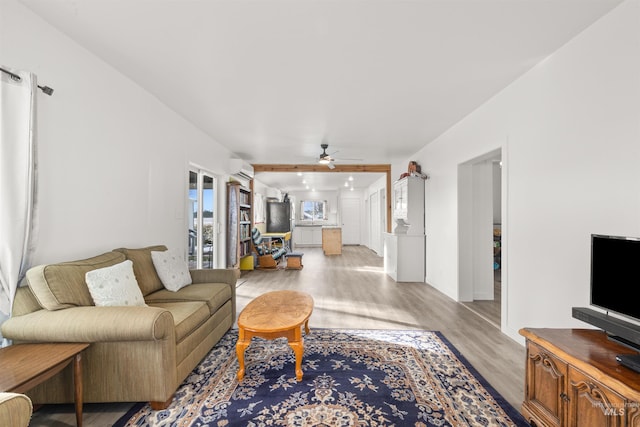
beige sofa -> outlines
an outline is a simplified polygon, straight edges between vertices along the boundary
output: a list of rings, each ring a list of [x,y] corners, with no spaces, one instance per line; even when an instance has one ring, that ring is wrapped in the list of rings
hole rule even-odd
[[[29,398],[25,395],[16,393],[0,392],[0,426],[23,427],[27,427],[30,423],[32,412],[32,404]]]
[[[156,272],[151,256],[151,250],[167,250],[163,245],[137,249],[119,249],[85,260],[37,266],[27,271],[26,280],[28,285],[18,288],[11,318],[2,324],[2,334],[15,342],[86,342],[92,345],[83,353],[82,366],[83,372],[84,402],[135,402],[150,401],[155,410],[167,407],[179,385],[228,330],[232,327],[235,320],[236,302],[235,284],[239,276],[239,270],[228,269],[206,270],[189,270],[193,283],[175,292],[166,290]],[[148,306],[96,307],[85,280],[85,272],[119,263],[131,259],[136,280]],[[36,404],[73,402],[73,383],[72,372],[69,368],[25,394]]]

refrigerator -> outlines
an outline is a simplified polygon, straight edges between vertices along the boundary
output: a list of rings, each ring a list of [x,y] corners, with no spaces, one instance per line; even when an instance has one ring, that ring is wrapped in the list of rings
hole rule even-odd
[[[291,231],[291,206],[289,202],[267,202],[266,207],[266,233],[282,233]]]

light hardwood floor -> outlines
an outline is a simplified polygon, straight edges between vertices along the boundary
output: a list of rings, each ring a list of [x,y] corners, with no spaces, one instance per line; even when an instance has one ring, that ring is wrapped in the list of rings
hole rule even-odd
[[[499,270],[494,271],[494,291],[493,300],[475,300],[471,302],[464,302],[463,305],[498,328],[500,328],[501,320],[501,292],[502,288],[501,281],[501,271]]]
[[[500,332],[497,327],[462,304],[456,302],[424,283],[397,283],[384,274],[382,258],[363,246],[344,246],[342,255],[325,256],[320,248],[299,248],[304,254],[302,271],[287,270],[243,272],[237,286],[238,312],[253,298],[269,290],[290,289],[305,291],[313,295],[315,306],[309,324],[313,334],[313,328],[395,329],[418,329],[440,331],[499,393],[518,410],[523,399],[525,348]],[[35,412],[31,426],[63,427],[76,425],[73,405],[48,405]],[[109,426],[130,408],[132,404],[85,404],[85,426]]]

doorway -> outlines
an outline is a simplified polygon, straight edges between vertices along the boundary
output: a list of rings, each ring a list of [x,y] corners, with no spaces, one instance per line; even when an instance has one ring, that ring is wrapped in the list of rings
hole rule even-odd
[[[502,274],[504,257],[503,238],[503,191],[502,150],[498,149],[458,165],[459,278],[458,285],[459,302],[502,330],[505,297]]]
[[[214,229],[217,222],[217,199],[216,195],[217,181],[213,174],[192,166],[189,171],[188,186],[188,227],[187,232],[189,269],[212,269],[216,267],[217,234]]]
[[[341,213],[340,217],[342,222],[342,243],[345,245],[361,245],[361,217],[360,202],[361,198],[353,199],[355,198],[341,198]]]

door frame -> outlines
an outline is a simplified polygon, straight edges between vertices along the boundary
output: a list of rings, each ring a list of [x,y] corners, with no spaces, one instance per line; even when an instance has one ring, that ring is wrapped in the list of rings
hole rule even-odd
[[[505,145],[459,164],[458,169],[458,301],[472,301],[474,297],[475,268],[480,264],[474,264],[474,248],[490,246],[491,257],[493,253],[493,236],[487,237],[486,233],[478,232],[478,222],[473,213],[474,198],[482,197],[474,186],[473,166],[499,158],[501,163],[500,193],[501,215],[501,315],[501,330],[505,331],[507,326],[508,300],[508,211],[508,176],[507,147]],[[491,263],[483,268],[491,269],[491,275],[493,278],[493,264]],[[491,239],[490,242],[473,242],[477,239]],[[482,203],[492,203],[492,200],[486,200]],[[486,270],[484,275],[488,275]]]

